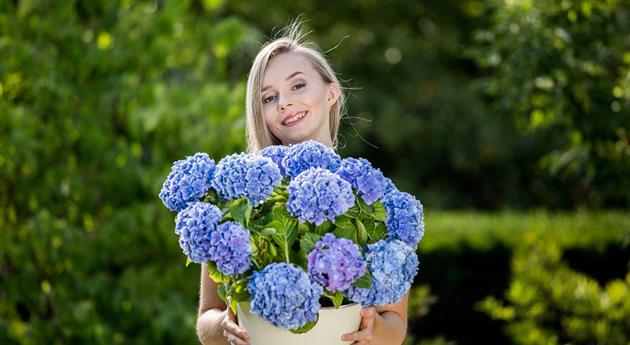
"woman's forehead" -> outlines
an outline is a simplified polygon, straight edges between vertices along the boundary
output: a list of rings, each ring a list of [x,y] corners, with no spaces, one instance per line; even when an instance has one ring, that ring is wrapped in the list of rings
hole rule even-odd
[[[274,84],[280,84],[285,82],[287,78],[298,72],[304,73],[306,76],[310,76],[315,72],[309,60],[300,54],[292,53],[283,53],[272,58],[269,62],[264,73],[263,82],[263,86],[270,86]]]

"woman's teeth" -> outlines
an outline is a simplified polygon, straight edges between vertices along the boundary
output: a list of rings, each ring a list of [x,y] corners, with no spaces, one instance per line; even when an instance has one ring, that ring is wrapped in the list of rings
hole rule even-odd
[[[284,123],[286,124],[290,124],[302,118],[306,115],[306,112],[303,112],[291,118]]]

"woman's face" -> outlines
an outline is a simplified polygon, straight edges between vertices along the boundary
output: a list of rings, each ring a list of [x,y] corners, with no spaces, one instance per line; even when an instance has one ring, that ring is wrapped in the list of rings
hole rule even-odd
[[[310,139],[318,141],[328,146],[332,146],[332,139],[330,135],[329,118],[330,108],[338,98],[339,92],[338,86],[333,83],[328,84],[323,81],[320,75],[312,66],[308,59],[297,53],[290,52],[277,55],[270,60],[264,73],[263,82],[263,88],[261,94],[263,106],[263,114],[266,125],[275,136],[285,145],[298,143]]]

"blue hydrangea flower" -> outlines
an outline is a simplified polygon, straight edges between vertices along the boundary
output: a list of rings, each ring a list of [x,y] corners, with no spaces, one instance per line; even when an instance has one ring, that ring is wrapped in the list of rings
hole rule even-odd
[[[184,253],[192,262],[199,263],[205,263],[210,260],[212,256],[211,243],[211,234],[216,228],[222,217],[221,211],[215,206],[211,204],[202,202],[190,202],[188,206],[177,214],[175,221],[176,225],[175,232],[179,237],[179,244]]]
[[[160,191],[159,196],[166,207],[172,211],[178,212],[185,208],[187,203],[193,201],[197,201],[210,189],[213,176],[215,169],[215,162],[205,153],[199,152],[192,156],[188,156],[185,160],[179,160],[173,163],[171,170]]]
[[[231,276],[244,273],[250,268],[252,253],[249,238],[250,232],[239,223],[231,221],[219,225],[216,230],[210,233],[210,260],[216,263],[218,270],[223,273]]]
[[[385,182],[384,183],[385,188],[383,196],[387,195],[388,194],[394,190],[398,190],[397,188],[391,179],[387,177],[384,177]]]
[[[265,157],[270,158],[280,168],[281,175],[285,176],[286,172],[283,165],[282,166],[282,161],[286,154],[288,147],[283,145],[273,145],[263,148],[260,152],[260,154]]]
[[[291,264],[283,263],[272,263],[260,271],[254,272],[249,280],[247,288],[250,293],[250,312],[268,321],[277,327],[288,329],[297,329],[312,321],[316,320],[321,306],[319,300],[323,290],[320,285],[310,280],[306,272]]]
[[[382,240],[368,246],[366,258],[368,269],[371,273],[372,277],[372,286],[367,289],[363,288],[351,287],[347,292],[349,298],[353,301],[361,304],[364,306],[389,304],[399,302],[402,298],[409,290],[417,273],[419,261],[414,249],[404,243],[404,242],[396,240],[390,241]]]
[[[310,168],[317,167],[329,170],[334,173],[339,167],[341,163],[341,157],[331,149],[316,141],[312,140],[308,140],[303,142],[289,147],[282,161],[286,174],[292,179],[299,175],[302,172]]]
[[[214,177],[212,182],[212,186],[223,199],[230,200],[246,197],[254,206],[265,200],[265,197],[273,193],[274,187],[279,185],[281,178],[280,171],[277,165],[269,158],[251,154],[243,153],[229,155],[225,157],[218,163]]]
[[[371,163],[367,160],[363,158],[358,159],[350,157],[343,160],[339,168],[336,173],[351,184],[354,188],[358,190],[361,197],[367,204],[371,204],[375,201],[383,197],[386,187],[387,187],[385,178],[381,171],[372,167]]]
[[[332,233],[326,233],[321,240],[317,242],[315,247],[308,255],[308,272],[312,279],[322,285],[329,291],[333,292],[346,290],[350,287],[352,283],[365,274],[366,268],[366,264],[359,249],[358,245],[351,240],[343,238],[336,238]]]
[[[424,235],[423,207],[419,200],[407,193],[398,191],[397,189],[393,189],[381,199],[386,211],[387,217],[386,224],[389,239],[396,239],[404,242],[415,249]]]
[[[300,174],[290,182],[288,187],[289,195],[286,205],[288,210],[291,215],[296,216],[302,221],[307,221],[319,225],[327,219],[333,221],[337,216],[346,212],[349,208],[353,206],[355,200],[351,185],[336,174],[321,168],[310,168]]]

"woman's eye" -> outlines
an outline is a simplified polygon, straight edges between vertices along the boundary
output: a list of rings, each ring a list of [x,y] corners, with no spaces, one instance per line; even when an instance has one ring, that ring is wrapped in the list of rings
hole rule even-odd
[[[297,84],[293,87],[296,88],[301,88],[305,86],[305,84],[303,83],[299,83],[301,84]]]
[[[264,104],[268,103],[270,100],[271,98],[272,100],[273,96],[270,96],[265,98],[264,97],[263,102]]]

